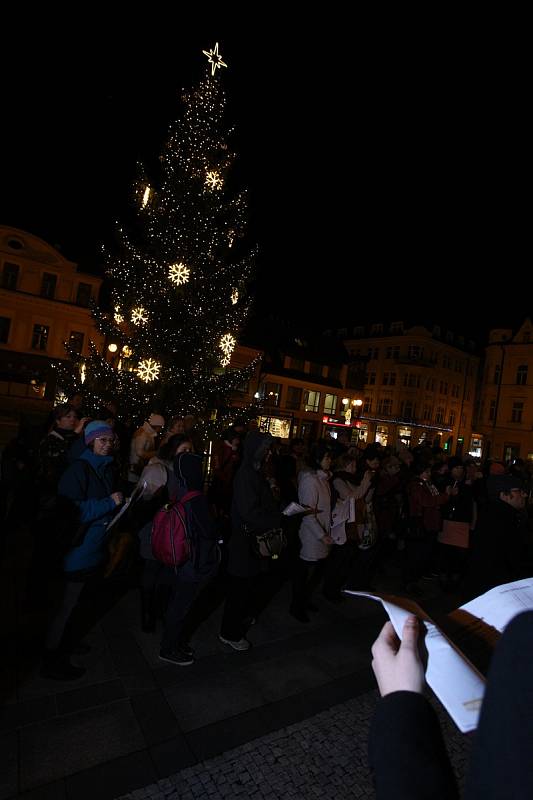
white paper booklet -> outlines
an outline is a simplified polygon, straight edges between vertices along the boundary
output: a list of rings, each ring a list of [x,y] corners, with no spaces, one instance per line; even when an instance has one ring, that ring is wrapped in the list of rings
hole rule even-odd
[[[287,507],[283,509],[282,513],[287,516],[291,516],[299,514],[308,514],[313,510],[306,506],[303,506],[296,502],[290,502]]]
[[[346,594],[361,596],[380,601],[387,612],[397,635],[401,639],[404,622],[409,614],[415,614],[422,622],[426,628],[425,642],[428,654],[426,680],[462,733],[474,730],[477,726],[485,685],[485,676],[493,649],[500,635],[513,617],[526,610],[533,610],[533,577],[496,587],[435,622],[415,603],[406,598],[378,593],[374,594],[345,590]]]

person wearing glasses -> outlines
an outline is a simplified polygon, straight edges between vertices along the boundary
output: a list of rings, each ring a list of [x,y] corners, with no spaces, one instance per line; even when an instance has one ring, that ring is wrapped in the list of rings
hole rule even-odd
[[[487,490],[489,501],[486,506],[481,509],[477,525],[472,537],[471,548],[471,556],[465,589],[467,599],[475,597],[496,586],[533,575],[533,542],[529,528],[526,506],[527,494],[520,478],[514,474],[490,475],[487,481]]]
[[[103,580],[103,570],[107,557],[107,525],[113,517],[115,509],[123,503],[123,493],[116,490],[113,462],[115,435],[109,423],[97,419],[86,426],[84,434],[86,448],[78,459],[70,464],[60,478],[58,492],[63,518],[67,518],[70,529],[62,565],[65,583],[62,604],[49,626],[46,642],[46,650],[41,673],[44,677],[60,680],[74,680],[84,675],[85,669],[70,664],[70,655],[87,653],[87,646],[81,642],[81,638],[91,625],[87,623],[97,608],[104,613],[107,587]]]

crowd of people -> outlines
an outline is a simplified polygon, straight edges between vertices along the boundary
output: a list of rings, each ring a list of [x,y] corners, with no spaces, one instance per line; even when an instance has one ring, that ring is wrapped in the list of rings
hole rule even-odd
[[[289,613],[304,626],[318,610],[316,598],[318,591],[331,603],[342,603],[342,588],[369,589],[391,559],[398,567],[399,589],[413,596],[421,595],[428,580],[438,582],[443,591],[457,590],[467,599],[491,587],[532,573],[533,553],[529,508],[532,482],[530,464],[518,461],[509,465],[495,461],[482,465],[470,457],[450,456],[427,441],[412,449],[402,445],[397,450],[374,443],[363,446],[341,437],[308,442],[296,438],[283,442],[257,429],[257,423],[236,422],[209,448],[193,415],[168,419],[158,412],[151,413],[137,430],[128,429],[119,418],[117,403],[110,401],[93,420],[84,411],[81,394],[54,408],[49,428],[33,455],[22,433],[2,454],[2,512],[5,530],[24,521],[33,533],[33,554],[27,575],[27,593],[37,602],[53,597],[43,656],[43,675],[60,680],[75,680],[85,671],[70,661],[72,653],[82,655],[88,646],[83,637],[126,587],[137,586],[140,596],[140,626],[154,632],[162,619],[161,659],[183,667],[195,663],[190,637],[202,620],[224,601],[220,640],[238,652],[249,649],[247,630],[285,580],[292,584]],[[159,509],[193,491],[188,521],[197,545],[197,557],[174,569],[154,558],[151,546],[152,523]],[[282,528],[286,546],[278,559],[261,557],[250,544],[257,535]],[[110,534],[109,524],[140,481],[145,491]],[[289,516],[282,513],[292,503],[300,504],[302,512]],[[130,582],[118,581],[127,572]]]

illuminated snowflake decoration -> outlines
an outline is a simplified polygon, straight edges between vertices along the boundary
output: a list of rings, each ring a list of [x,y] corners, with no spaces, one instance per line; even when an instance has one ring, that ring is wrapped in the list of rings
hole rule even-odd
[[[121,322],[125,321],[123,316],[120,312],[120,308],[117,304],[115,307],[114,319],[117,324],[123,323]]]
[[[140,361],[136,371],[140,379],[147,383],[156,380],[159,376],[161,366],[160,363],[150,358]]]
[[[129,358],[133,355],[133,351],[129,346],[125,345],[122,348],[122,354],[125,358]]]
[[[184,284],[189,281],[190,270],[184,263],[180,262],[170,266],[168,276],[172,283],[178,286]]]
[[[224,355],[221,361],[222,366],[228,366],[231,354],[235,347],[236,341],[234,337],[230,333],[226,333],[220,340],[219,346],[222,351]]]
[[[239,297],[239,293],[237,289],[233,289],[231,296],[231,301],[233,305],[237,304]]]
[[[146,207],[150,199],[151,189],[149,185],[147,185],[144,189],[143,196],[141,201],[141,205],[143,209]]]
[[[203,50],[203,54],[207,56],[209,64],[211,64],[211,73],[213,77],[217,69],[223,67],[227,68],[227,64],[222,60],[222,56],[218,51],[219,45],[217,41],[214,48],[209,51]]]
[[[148,314],[146,310],[142,307],[137,307],[132,310],[131,317],[131,321],[136,325],[140,325],[145,324],[148,320]]]
[[[223,185],[223,181],[218,172],[214,170],[207,171],[205,182],[206,186],[212,190],[220,190]]]

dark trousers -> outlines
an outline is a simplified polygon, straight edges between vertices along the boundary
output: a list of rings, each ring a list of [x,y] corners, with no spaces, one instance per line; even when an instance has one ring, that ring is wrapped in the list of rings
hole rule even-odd
[[[256,617],[265,608],[280,584],[280,580],[276,572],[269,571],[250,577],[244,577],[229,575],[227,585],[227,593],[220,633],[225,638],[231,641],[238,641],[245,636],[250,619]]]
[[[313,593],[319,585],[323,578],[326,566],[326,559],[322,559],[314,562],[299,559],[295,571],[293,579],[293,587],[292,606],[295,610],[304,612],[305,611]]]
[[[166,613],[163,633],[161,641],[161,651],[170,652],[175,651],[181,644],[185,644],[183,633],[184,621],[196,598],[205,582],[195,576],[192,569],[186,569],[190,566],[186,563],[183,567],[179,568],[174,581]]]
[[[355,576],[356,565],[362,560],[362,555],[364,551],[360,551],[356,542],[350,540],[342,545],[338,545],[334,544],[325,564],[325,571],[323,587],[323,592],[326,597],[330,599],[338,599],[342,588],[349,582],[350,577]]]

